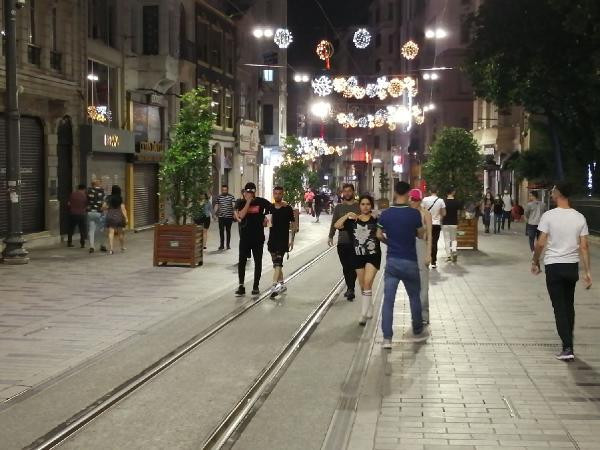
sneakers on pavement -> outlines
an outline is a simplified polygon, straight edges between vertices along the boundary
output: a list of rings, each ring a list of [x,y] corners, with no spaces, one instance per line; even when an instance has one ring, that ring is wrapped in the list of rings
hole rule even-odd
[[[224,250],[224,247],[223,246],[219,246],[218,249],[219,250]]]
[[[431,269],[437,269],[437,264],[431,264]]]
[[[556,359],[563,361],[571,361],[575,359],[575,356],[572,349],[565,349],[560,353],[556,355],[555,356]]]
[[[392,343],[391,339],[383,339],[382,346],[383,349],[387,349],[391,350],[392,348]]]
[[[278,284],[274,284],[272,287],[270,298],[272,299],[277,297],[278,295],[282,290],[282,285],[281,283],[276,283]]]
[[[246,292],[245,289],[246,288],[242,285],[241,284],[235,292],[235,296],[238,297],[244,296]]]
[[[452,256],[452,260],[453,262],[457,262],[458,255],[456,254],[458,253],[454,253]]]
[[[254,288],[251,292],[252,295],[255,296],[259,295],[260,294],[260,290],[258,288]]]
[[[95,250],[92,246],[91,248],[90,246],[89,251],[90,254],[95,252]]]
[[[354,289],[347,289],[346,293],[344,295],[348,301],[353,301],[355,297],[355,294]]]
[[[105,245],[101,245],[100,249],[102,253],[103,252],[107,252],[107,249]]]
[[[359,326],[363,326],[362,327],[366,326],[367,322],[367,317],[363,316],[362,316],[359,321]]]

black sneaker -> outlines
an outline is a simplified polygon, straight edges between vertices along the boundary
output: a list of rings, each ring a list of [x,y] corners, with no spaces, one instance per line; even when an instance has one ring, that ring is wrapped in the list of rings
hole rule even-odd
[[[101,245],[100,250],[100,251],[105,252],[107,251],[107,249],[105,245]]]
[[[260,294],[260,290],[258,288],[254,288],[251,292],[252,295],[255,296],[259,295]]]
[[[66,245],[70,248],[73,248],[75,246],[71,243],[69,243]]]
[[[218,250],[224,250],[224,248],[225,247],[222,246],[218,247]]]
[[[89,251],[90,254],[95,252],[95,250],[92,246],[91,248],[90,246]]]
[[[359,321],[358,324],[363,327],[366,326],[367,322],[367,318],[363,316]]]
[[[238,297],[244,296],[246,292],[245,289],[246,288],[242,285],[241,284],[235,292],[235,296]]]
[[[348,289],[344,295],[348,301],[353,301],[355,297],[355,294],[354,289]]]
[[[229,246],[226,247],[227,250],[231,250],[231,247]]]
[[[572,349],[568,348],[556,355],[555,356],[556,359],[563,361],[571,361],[575,359],[575,356]]]

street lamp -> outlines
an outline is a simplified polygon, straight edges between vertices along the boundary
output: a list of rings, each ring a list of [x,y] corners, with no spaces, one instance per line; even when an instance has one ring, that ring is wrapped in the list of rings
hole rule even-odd
[[[294,76],[294,81],[297,83],[308,83],[310,80],[310,76],[306,74],[296,73]]]
[[[4,0],[5,45],[6,53],[5,57],[6,89],[6,122],[7,168],[6,172],[8,200],[8,233],[4,241],[5,247],[2,254],[4,264],[25,264],[29,262],[28,253],[23,246],[25,242],[22,229],[21,193],[20,154],[20,117],[18,107],[17,74],[17,59],[16,18],[17,10],[25,6],[25,0]]]
[[[423,80],[430,81],[435,81],[439,79],[439,75],[437,73],[433,72],[434,73],[425,72],[422,76]]]
[[[331,104],[328,102],[323,101],[319,101],[314,103],[311,105],[311,113],[322,120],[329,116],[331,109]]]
[[[438,29],[427,29],[425,32],[425,37],[428,39],[443,39],[447,37],[448,33],[445,29],[441,28],[436,28]]]

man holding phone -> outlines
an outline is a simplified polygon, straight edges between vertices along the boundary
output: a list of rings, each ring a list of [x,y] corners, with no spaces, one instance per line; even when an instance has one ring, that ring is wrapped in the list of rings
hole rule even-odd
[[[236,202],[236,212],[235,216],[240,225],[239,258],[238,268],[239,286],[235,293],[236,297],[245,295],[245,289],[244,284],[247,259],[252,255],[255,265],[252,295],[256,295],[260,294],[259,287],[262,269],[262,260],[265,237],[264,230],[266,223],[266,215],[270,213],[273,205],[267,200],[260,197],[256,197],[256,185],[250,182],[245,185],[243,192],[243,198]]]
[[[570,206],[569,198],[573,189],[566,183],[557,183],[552,190],[552,197],[557,207],[543,214],[538,225],[540,235],[536,244],[532,261],[531,272],[535,275],[541,274],[540,263],[540,256],[545,247],[544,263],[546,275],[546,284],[553,306],[557,330],[562,341],[563,351],[555,356],[558,360],[569,361],[575,359],[573,348],[573,333],[575,316],[574,297],[576,284],[579,279],[579,262],[583,263],[583,280],[587,290],[592,286],[588,238],[589,232],[585,217]]]

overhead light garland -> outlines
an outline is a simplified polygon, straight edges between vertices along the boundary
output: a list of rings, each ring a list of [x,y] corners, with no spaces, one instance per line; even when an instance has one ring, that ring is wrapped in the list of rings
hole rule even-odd
[[[423,110],[417,105],[408,106],[404,105],[392,105],[385,108],[387,109],[379,109],[373,114],[369,114],[361,116],[357,116],[353,113],[337,113],[336,118],[337,122],[346,128],[375,128],[382,127],[387,124],[391,132],[394,131],[398,124],[407,125],[413,120],[418,124],[422,124],[424,120]]]
[[[360,28],[355,32],[353,37],[353,41],[356,47],[356,48],[363,49],[367,48],[369,46],[371,39],[371,35],[368,30],[364,28]]]
[[[330,95],[333,91],[333,82],[328,76],[324,75],[317,78],[313,79],[311,84],[313,89],[313,92],[317,95],[322,97]]]
[[[313,81],[313,89],[316,94],[322,96],[330,95],[334,91],[341,94],[345,98],[349,99],[353,98],[360,99],[366,97],[384,100],[389,96],[396,98],[401,96],[406,91],[409,97],[414,98],[418,93],[416,80],[414,78],[407,76],[403,78],[394,78],[391,80],[384,76],[378,78],[376,83],[369,83],[365,86],[361,86],[354,75],[348,78],[340,77],[336,77],[332,80],[326,76],[321,76]]]
[[[414,41],[410,40],[403,45],[401,51],[402,56],[407,60],[411,60],[415,59],[418,54],[419,50],[418,46]]]
[[[322,138],[315,138],[311,139],[306,137],[302,137],[298,139],[300,140],[299,148],[301,156],[305,161],[312,161],[321,156],[328,156],[332,155],[337,156],[342,156],[343,151],[347,149],[347,146],[336,146],[328,145],[326,141]]]
[[[289,30],[280,28],[276,30],[274,36],[274,40],[275,44],[277,44],[279,48],[284,49],[288,48],[293,41],[293,35]]]
[[[331,69],[330,68],[330,60],[334,53],[334,48],[332,43],[326,40],[322,40],[316,47],[316,53],[321,60],[325,61],[327,70]]]

